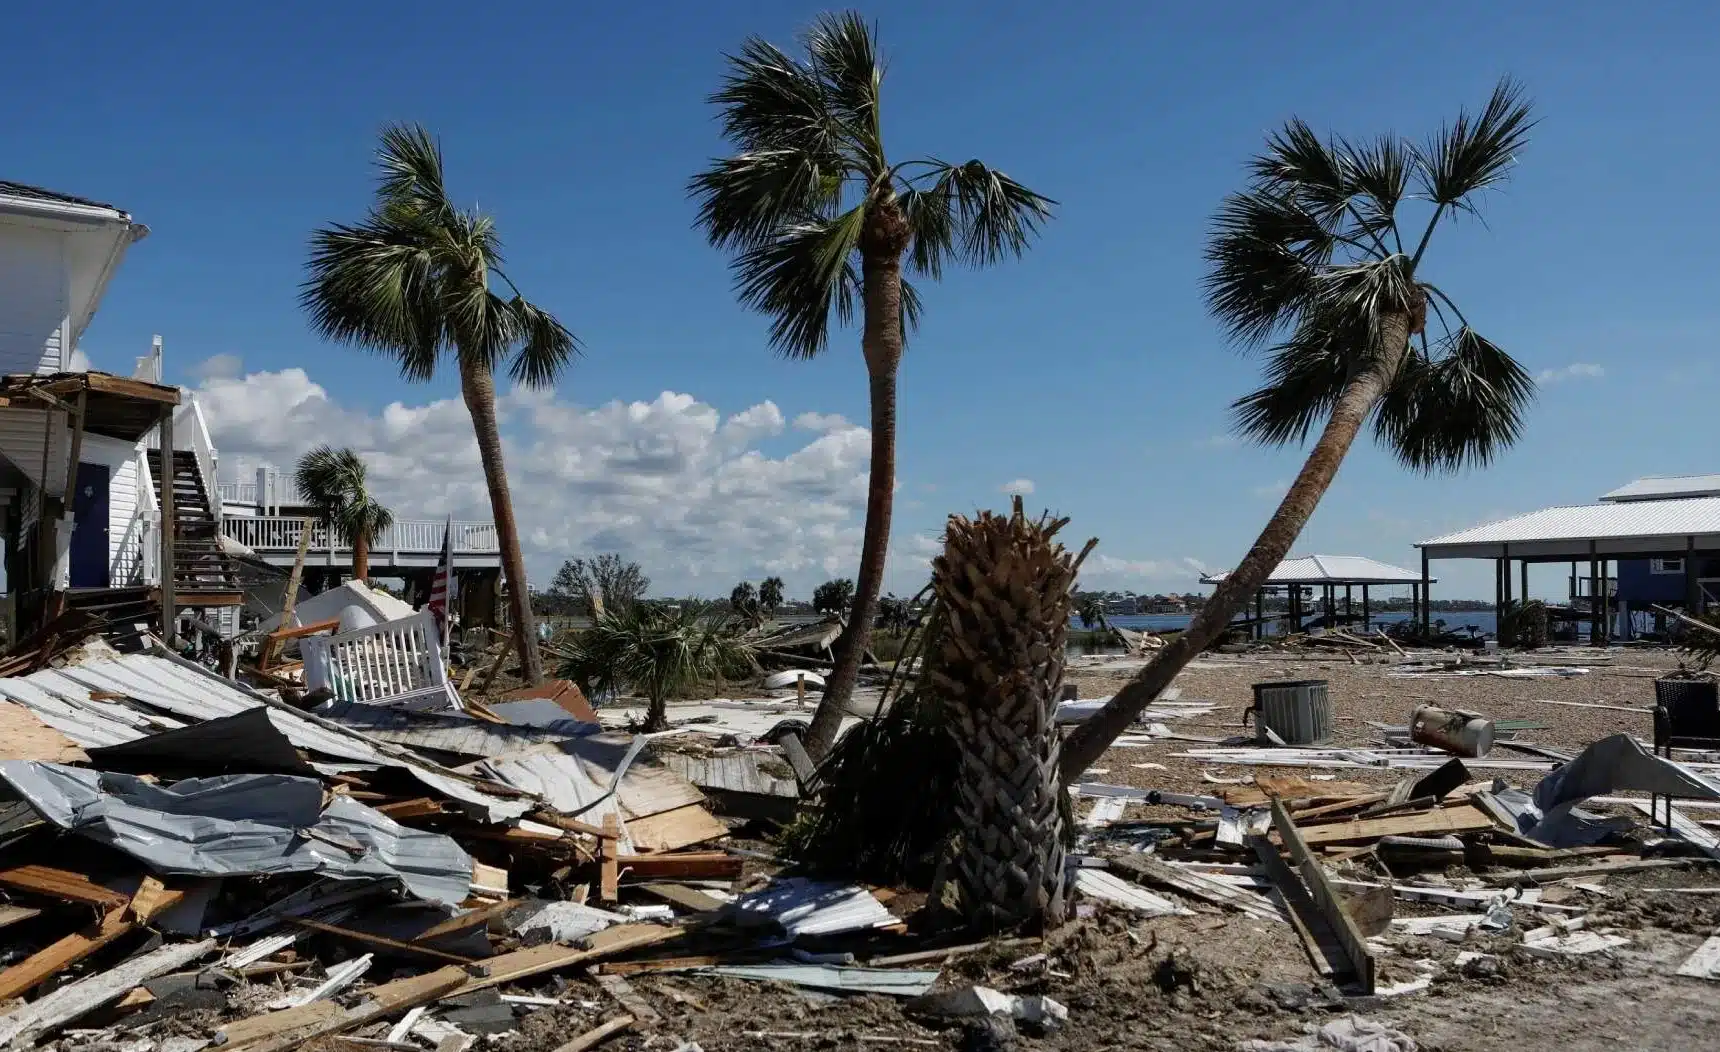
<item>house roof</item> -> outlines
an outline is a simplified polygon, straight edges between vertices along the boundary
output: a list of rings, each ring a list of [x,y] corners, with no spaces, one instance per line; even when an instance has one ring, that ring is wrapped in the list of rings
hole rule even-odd
[[[1720,473],[1665,476],[1648,476],[1636,479],[1601,496],[1599,500],[1603,502],[1620,502],[1720,496]]]
[[[5,180],[0,180],[0,196],[4,196],[39,201],[113,210],[117,212],[124,212],[113,205],[28,184]]]
[[[1417,545],[1431,558],[1492,558],[1509,557],[1578,558],[1677,553],[1692,547],[1707,551],[1720,550],[1720,496],[1686,498],[1625,500],[1587,505],[1553,507],[1487,523],[1424,541]]]
[[[1268,585],[1303,584],[1397,584],[1420,583],[1421,573],[1362,556],[1311,555],[1284,559],[1268,578]],[[1229,570],[1203,575],[1203,583],[1218,583],[1228,576]]]

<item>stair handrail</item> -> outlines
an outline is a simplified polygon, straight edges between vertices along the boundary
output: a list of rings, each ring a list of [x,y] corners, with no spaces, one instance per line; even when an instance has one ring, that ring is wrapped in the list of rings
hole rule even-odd
[[[160,584],[159,567],[159,538],[161,526],[160,508],[155,488],[149,457],[140,455],[138,477],[138,501],[144,528],[141,532],[140,572],[141,582],[146,585]]]
[[[221,517],[223,506],[218,483],[218,455],[198,399],[194,392],[184,391],[184,400],[181,409],[189,419],[190,450],[194,453],[203,488],[210,506],[209,511],[218,523]]]

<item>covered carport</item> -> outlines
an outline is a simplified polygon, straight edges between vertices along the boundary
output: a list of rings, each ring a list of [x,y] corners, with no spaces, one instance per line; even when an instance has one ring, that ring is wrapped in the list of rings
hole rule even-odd
[[[1451,559],[1485,559],[1494,562],[1496,612],[1501,616],[1513,598],[1527,598],[1529,565],[1537,563],[1568,563],[1571,603],[1586,602],[1590,609],[1590,639],[1600,643],[1610,639],[1607,605],[1612,595],[1610,568],[1617,560],[1681,559],[1685,577],[1682,607],[1695,612],[1704,608],[1704,583],[1699,567],[1706,558],[1720,557],[1720,496],[1602,503],[1549,508],[1484,524],[1419,543],[1424,596],[1432,561]],[[1422,627],[1428,628],[1425,602],[1422,609]]]
[[[1338,589],[1342,589],[1342,615],[1345,620],[1353,619],[1358,587],[1361,604],[1360,616],[1365,625],[1371,617],[1371,589],[1380,586],[1407,586],[1411,589],[1412,615],[1423,621],[1427,580],[1425,574],[1363,556],[1311,555],[1284,559],[1269,576],[1265,585],[1256,592],[1252,624],[1256,638],[1263,634],[1265,597],[1270,592],[1284,591],[1288,598],[1288,616],[1292,625],[1299,627],[1310,611],[1304,609],[1302,601],[1305,588],[1314,590],[1318,608],[1334,623],[1339,616]],[[1228,570],[1202,575],[1202,583],[1217,584],[1228,576]]]

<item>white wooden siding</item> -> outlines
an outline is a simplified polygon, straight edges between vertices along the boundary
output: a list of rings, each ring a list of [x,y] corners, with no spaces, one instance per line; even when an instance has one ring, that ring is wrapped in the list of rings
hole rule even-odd
[[[66,233],[16,223],[0,223],[0,374],[51,372],[63,369],[61,334],[68,321],[70,286]]]
[[[50,443],[47,461],[48,475],[44,485],[51,493],[64,494],[69,437],[65,413],[60,411],[10,406],[0,408],[0,455],[33,483],[43,485],[43,447],[45,439]]]
[[[143,455],[140,446],[104,436],[86,434],[80,455],[81,462],[106,465],[109,470],[108,544],[110,587],[137,583],[141,573],[141,550],[144,528],[139,490],[141,480],[148,472],[139,470]]]

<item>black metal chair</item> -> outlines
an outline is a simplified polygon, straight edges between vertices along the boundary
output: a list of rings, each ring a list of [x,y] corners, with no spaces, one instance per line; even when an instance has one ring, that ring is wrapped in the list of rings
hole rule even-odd
[[[1673,748],[1696,749],[1720,749],[1720,682],[1710,679],[1663,678],[1655,682],[1656,706],[1654,710],[1654,752],[1671,760]],[[1662,799],[1666,800],[1663,828],[1670,831],[1672,826],[1673,797],[1654,795],[1651,799],[1650,821],[1660,821],[1659,804]]]

